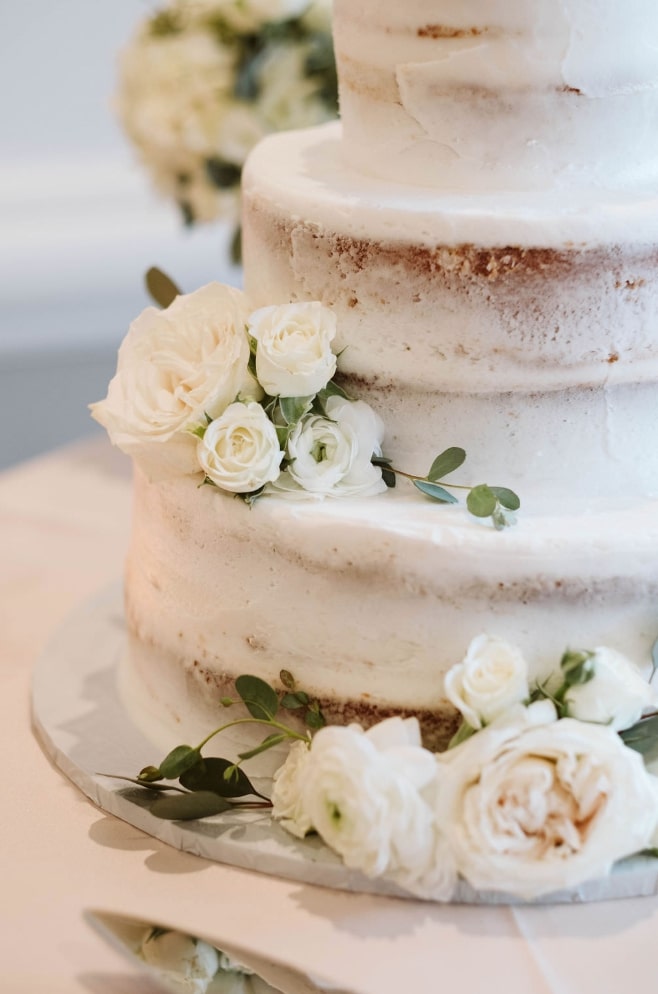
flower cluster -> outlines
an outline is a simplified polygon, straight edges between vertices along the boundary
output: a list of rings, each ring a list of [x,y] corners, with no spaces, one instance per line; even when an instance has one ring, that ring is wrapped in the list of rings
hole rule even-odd
[[[643,712],[655,705],[657,696],[635,666],[618,653],[605,648],[583,653],[565,653],[559,670],[540,686],[531,689],[526,662],[518,649],[498,639],[482,636],[472,642],[465,659],[446,674],[445,694],[461,712],[465,722],[446,752],[434,755],[422,747],[417,719],[389,718],[365,732],[358,726],[321,728],[309,744],[296,742],[274,780],[273,816],[299,838],[314,830],[351,867],[371,877],[392,881],[411,894],[440,901],[450,900],[460,877],[476,889],[502,892],[528,900],[606,875],[616,861],[653,845],[658,823],[658,779],[648,772],[639,751],[651,736],[641,734]],[[657,720],[645,717],[644,726]]]
[[[333,118],[337,115],[337,82],[331,35],[331,9],[329,0],[173,0],[150,16],[122,54],[117,95],[118,112],[124,128],[159,191],[178,204],[187,223],[225,217],[237,223],[241,169],[249,150],[268,132],[313,126]]]
[[[138,955],[156,974],[167,990],[176,991],[182,994],[204,994],[211,987],[227,994],[250,994],[252,988],[247,978],[253,976],[253,972],[204,941],[176,931],[157,928],[146,928],[138,950]],[[258,988],[263,994],[275,990],[261,981]]]
[[[191,294],[177,296],[165,310],[147,308],[133,324],[119,351],[117,371],[105,400],[91,406],[94,418],[106,427],[112,442],[132,457],[152,480],[203,472],[205,482],[251,501],[267,489],[288,496],[370,496],[386,490],[381,469],[371,461],[382,453],[383,423],[366,403],[350,400],[333,381],[337,360],[332,348],[336,332],[335,314],[317,301],[252,309],[244,293],[224,285],[210,284]]]

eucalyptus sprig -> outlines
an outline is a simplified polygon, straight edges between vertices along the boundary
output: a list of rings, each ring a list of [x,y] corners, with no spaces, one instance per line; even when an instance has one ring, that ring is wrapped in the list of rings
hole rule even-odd
[[[483,484],[472,486],[445,482],[445,478],[461,466],[466,458],[465,449],[458,447],[450,447],[438,455],[434,460],[426,476],[422,477],[401,470],[393,466],[391,460],[385,457],[373,457],[372,462],[381,468],[383,480],[388,487],[395,487],[398,474],[410,480],[418,490],[431,499],[443,504],[457,504],[459,499],[446,488],[468,491],[466,499],[466,506],[472,515],[479,518],[490,518],[496,530],[501,530],[514,524],[514,512],[520,508],[520,499],[511,489]]]
[[[319,703],[298,687],[290,671],[282,670],[279,677],[284,691],[278,692],[267,682],[256,676],[242,675],[235,680],[237,698],[223,697],[220,702],[225,709],[239,704],[246,708],[249,716],[237,718],[214,729],[195,747],[183,743],[171,750],[157,766],[150,765],[143,768],[136,778],[112,775],[116,779],[124,780],[151,791],[154,796],[148,808],[154,816],[169,820],[187,820],[207,817],[237,808],[270,808],[270,799],[256,789],[241,767],[242,763],[286,741],[303,741],[310,745],[311,739],[310,731],[301,731],[279,720],[280,710],[297,712],[308,730],[321,728],[325,722]],[[238,754],[238,761],[215,757],[203,757],[202,750],[211,739],[230,728],[245,724],[262,726],[268,733],[257,746]],[[180,786],[161,782],[177,780]],[[162,792],[173,792],[174,796],[162,796]],[[243,800],[250,796],[260,799],[256,801]]]
[[[531,702],[543,699],[550,699],[555,706],[559,718],[567,717],[569,713],[568,693],[571,688],[587,683],[595,677],[594,658],[594,652],[587,650],[578,651],[566,650],[561,659],[560,666],[562,681],[554,690],[550,688],[550,678],[542,684],[538,684],[530,698]]]

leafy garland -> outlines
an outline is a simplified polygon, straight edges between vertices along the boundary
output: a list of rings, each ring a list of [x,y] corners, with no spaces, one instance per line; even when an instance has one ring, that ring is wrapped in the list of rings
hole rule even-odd
[[[285,689],[279,693],[269,684],[257,676],[241,675],[234,681],[238,700],[228,697],[221,698],[220,703],[225,709],[241,703],[250,715],[222,724],[211,732],[196,746],[180,745],[171,750],[158,766],[145,766],[135,778],[106,774],[111,777],[133,783],[158,794],[148,809],[154,816],[168,820],[187,820],[207,817],[238,808],[271,808],[271,801],[256,789],[242,769],[242,763],[285,742],[302,741],[310,745],[312,735],[284,723],[280,717],[280,711],[296,712],[308,730],[317,730],[326,724],[318,702],[298,688],[290,671],[282,670],[279,677]],[[238,761],[215,757],[202,757],[202,750],[212,738],[232,727],[250,724],[257,728],[267,729],[268,733],[257,746],[238,754]],[[240,800],[249,796],[256,797],[258,801]],[[162,797],[163,792],[174,792],[174,796]],[[180,786],[161,782],[176,780]]]

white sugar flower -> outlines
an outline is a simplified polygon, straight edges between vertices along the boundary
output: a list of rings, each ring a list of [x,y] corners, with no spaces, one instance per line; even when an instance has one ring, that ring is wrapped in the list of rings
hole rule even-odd
[[[237,402],[228,406],[221,416],[208,425],[203,438],[198,443],[197,452],[199,463],[209,479],[222,489],[234,493],[250,493],[277,479],[284,453],[280,448],[276,430],[258,402],[243,403]]]
[[[280,475],[276,483],[277,492],[299,496],[305,494],[318,497],[371,496],[386,490],[379,468],[372,465],[372,454],[380,455],[383,436],[383,425],[377,414],[363,401],[350,402],[338,397],[330,397],[326,405],[327,418],[313,414],[301,420],[291,434],[287,448],[288,469]]]
[[[503,640],[485,635],[480,635],[471,642],[464,660],[450,669],[445,677],[445,693],[449,700],[461,713],[466,722],[473,728],[478,729],[495,719],[511,706],[528,698],[529,694],[527,665],[519,649]]]
[[[250,309],[245,294],[214,282],[188,295],[181,295],[166,309],[147,308],[133,323],[119,350],[117,371],[109,386],[106,399],[91,406],[93,417],[106,428],[112,442],[135,459],[152,479],[198,472],[196,453],[197,439],[189,432],[196,426],[206,423],[206,414],[211,418],[219,416],[247,384],[253,394],[253,381],[248,372],[249,347],[245,332],[245,323]]]
[[[652,687],[643,677],[637,666],[621,654],[609,648],[602,647],[595,649],[590,660],[594,675],[589,681],[570,687],[565,698],[569,716],[580,720],[605,724],[616,730],[626,729],[638,721],[644,710],[656,703],[656,694]]]
[[[436,825],[431,799],[434,795],[437,766],[434,756],[421,747],[416,721],[410,718],[411,728],[399,719],[393,719],[393,726],[366,733],[358,726],[322,728],[314,737],[302,787],[302,806],[315,829],[327,844],[342,857],[346,865],[371,877],[393,881],[411,893],[446,901],[453,893],[455,880],[454,863]]]
[[[140,952],[144,961],[160,973],[167,984],[168,989],[178,991],[182,994],[205,994],[220,966],[220,958],[216,949],[204,942],[174,931],[160,933],[149,931],[142,943]]]
[[[606,875],[616,861],[648,846],[658,819],[658,795],[655,778],[646,771],[641,755],[626,747],[613,729],[568,718],[556,721],[555,707],[547,700],[524,708],[517,706],[515,717],[492,724],[441,757],[442,772],[436,813],[456,860],[458,870],[474,888],[502,891],[530,899]]]
[[[285,762],[274,774],[272,794],[272,816],[281,822],[283,827],[293,835],[302,838],[313,828],[302,801],[302,787],[310,761],[310,752],[307,743],[297,741],[292,744]]]
[[[334,313],[318,301],[264,307],[254,312],[248,319],[248,332],[257,341],[256,362],[257,377],[264,390],[271,396],[300,397],[315,395],[332,379],[336,369],[336,357],[330,348],[336,333],[336,318]]]

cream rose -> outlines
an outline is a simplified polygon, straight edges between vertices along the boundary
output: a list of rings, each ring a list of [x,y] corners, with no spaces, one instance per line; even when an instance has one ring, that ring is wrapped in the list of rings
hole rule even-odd
[[[555,707],[547,700],[525,708],[517,707],[514,719],[494,723],[459,746],[442,755],[443,770],[437,804],[437,818],[446,835],[460,873],[476,889],[504,891],[528,900],[608,874],[614,862],[642,849],[650,842],[658,817],[658,796],[655,778],[647,773],[640,755],[625,746],[613,729],[569,719],[555,720]]]
[[[590,661],[594,674],[590,681],[570,687],[565,698],[569,716],[584,721],[608,724],[615,730],[626,729],[637,722],[645,709],[656,704],[656,694],[652,687],[643,677],[637,666],[621,654],[609,648],[602,647],[595,649]]]
[[[245,323],[249,310],[246,298],[240,291],[218,284],[210,284],[191,294],[179,296],[166,310],[147,308],[134,322],[119,350],[117,371],[109,386],[106,399],[91,406],[93,417],[106,428],[112,442],[135,459],[152,479],[198,472],[195,454],[197,440],[189,433],[192,428],[222,413],[251,379],[248,372],[249,347],[245,332]]]
[[[286,830],[301,839],[312,829],[311,821],[302,801],[302,787],[310,762],[310,750],[306,743],[299,741],[292,744],[285,762],[274,774],[272,794],[272,817],[279,821]]]
[[[466,722],[473,728],[478,729],[496,718],[512,705],[525,700],[529,695],[527,664],[518,648],[500,639],[481,634],[471,642],[464,660],[450,669],[445,677],[445,694],[451,702],[461,713]]]
[[[336,357],[330,347],[336,333],[336,317],[332,311],[316,301],[261,308],[254,312],[248,319],[248,332],[257,341],[256,362],[257,377],[264,390],[271,396],[302,397],[314,395],[332,379],[336,369]]]
[[[280,448],[276,430],[258,402],[241,403],[237,402],[230,405],[221,416],[208,425],[203,438],[199,440],[197,450],[198,460],[207,477],[221,489],[234,493],[249,493],[277,479],[284,453]]]
[[[150,928],[141,945],[141,955],[145,962],[157,971],[167,983],[169,989],[192,994],[204,994],[221,965],[218,951],[207,943],[174,931],[168,931],[161,934],[153,934]]]
[[[455,881],[454,862],[436,826],[432,805],[424,795],[433,796],[437,767],[434,756],[421,747],[416,720],[391,719],[392,724],[383,723],[365,734],[359,726],[323,728],[314,736],[308,764],[303,777],[301,804],[312,825],[327,844],[342,857],[348,867],[360,870],[370,877],[389,880],[420,896],[446,901],[453,892]]]
[[[373,454],[381,455],[381,443],[383,436],[383,425],[377,414],[364,401],[350,402],[337,397],[330,397],[326,406],[328,418],[312,415],[301,420],[291,434],[287,448],[288,469],[277,479],[276,491],[297,496],[305,493],[317,497],[368,496],[383,492],[386,488],[379,468],[372,465],[371,458]]]

